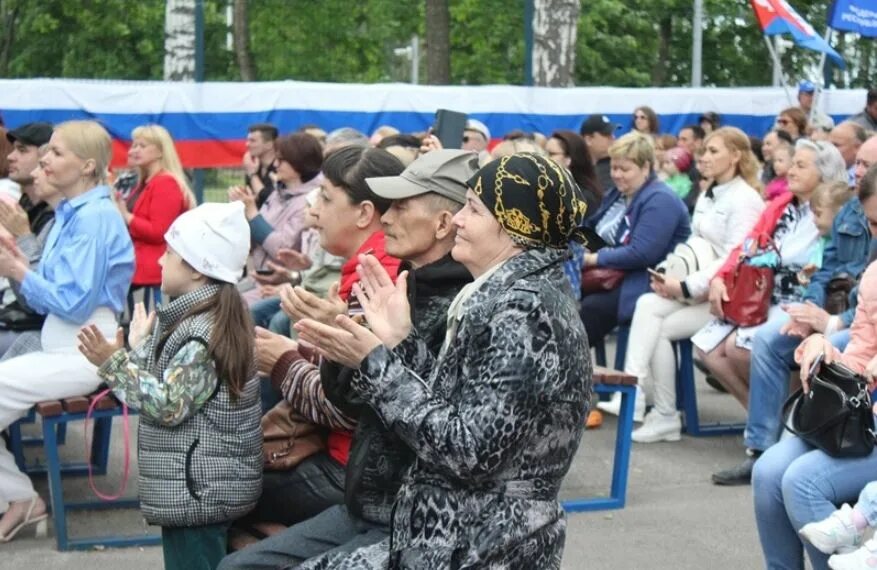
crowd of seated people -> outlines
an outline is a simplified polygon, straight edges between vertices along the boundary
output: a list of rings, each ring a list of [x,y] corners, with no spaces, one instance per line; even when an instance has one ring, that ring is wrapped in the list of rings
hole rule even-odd
[[[660,115],[645,105],[634,109],[628,134],[602,114],[583,118],[580,131],[510,132],[497,142],[481,121],[469,120],[458,150],[444,148],[431,133],[404,133],[386,124],[368,135],[348,127],[327,132],[312,124],[284,134],[268,123],[249,126],[243,185],[230,188],[225,209],[197,206],[168,131],[155,124],[134,129],[128,159],[137,176],[108,187],[110,137],[95,122],[33,123],[6,131],[0,202],[0,276],[7,281],[0,316],[0,429],[5,429],[39,400],[88,394],[103,382],[141,411],[141,490],[146,520],[162,527],[166,567],[186,567],[196,555],[221,568],[382,568],[389,565],[443,568],[470,563],[559,569],[565,528],[557,494],[586,426],[600,426],[600,413],[590,409],[589,347],[619,329],[628,335],[623,370],[637,378],[635,443],[681,441],[673,342],[691,339],[709,376],[747,410],[746,455],[739,465],[712,474],[716,485],[754,485],[756,520],[767,564],[796,568],[806,552],[815,568],[874,553],[877,545],[862,543],[863,529],[872,524],[871,458],[840,461],[782,434],[782,410],[798,365],[835,358],[873,378],[870,287],[873,231],[877,218],[877,137],[858,121],[830,122],[809,107],[810,86],[801,83],[798,106],[783,109],[764,138],[753,138],[709,112],[676,133],[662,133]],[[766,321],[741,328],[724,319],[731,278],[741,256],[757,253],[772,261],[775,280]],[[46,505],[5,447],[0,448],[0,541],[12,540],[23,528],[45,529]],[[199,456],[171,444],[172,433],[196,434],[222,448],[216,475],[166,472],[189,483],[161,493],[161,453],[178,454],[202,469]],[[220,475],[237,473],[241,493],[223,509]],[[131,324],[127,345],[115,328],[126,311]],[[604,413],[619,414],[620,398],[598,403]],[[871,91],[864,115],[877,116],[877,90]],[[186,513],[174,506],[175,492],[190,494]],[[261,457],[251,438],[263,437]]]

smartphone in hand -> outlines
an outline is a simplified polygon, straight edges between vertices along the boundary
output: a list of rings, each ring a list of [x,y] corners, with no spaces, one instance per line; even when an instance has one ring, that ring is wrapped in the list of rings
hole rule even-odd
[[[651,268],[647,268],[647,270],[652,277],[656,281],[663,284],[666,280],[665,274]]]
[[[438,109],[435,115],[435,120],[432,129],[432,134],[437,137],[445,149],[459,149],[462,145],[462,140],[468,116],[467,114],[445,109]]]

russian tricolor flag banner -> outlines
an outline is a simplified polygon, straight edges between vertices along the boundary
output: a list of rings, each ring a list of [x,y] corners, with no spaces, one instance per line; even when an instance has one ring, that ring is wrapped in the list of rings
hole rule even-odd
[[[444,108],[465,112],[485,123],[496,138],[512,130],[537,131],[548,135],[559,128],[577,131],[585,116],[601,113],[622,126],[620,133],[630,130],[633,108],[648,104],[659,114],[661,132],[676,134],[686,124],[696,124],[701,113],[711,111],[720,113],[722,124],[737,126],[752,135],[763,136],[773,125],[776,114],[791,103],[781,88],[569,88],[561,89],[506,86],[426,86],[402,84],[343,84],[296,82],[223,82],[193,83],[38,79],[30,80],[0,80],[0,111],[9,129],[31,121],[59,122],[71,119],[95,119],[102,122],[116,140],[115,165],[125,164],[125,153],[133,128],[153,122],[166,127],[174,138],[185,167],[194,168],[240,166],[248,124],[271,121],[285,134],[312,123],[328,131],[347,125],[370,135],[380,125],[391,125],[405,132],[425,131],[433,122],[435,109]],[[839,119],[860,111],[866,99],[865,90],[841,90],[825,92],[825,111]]]

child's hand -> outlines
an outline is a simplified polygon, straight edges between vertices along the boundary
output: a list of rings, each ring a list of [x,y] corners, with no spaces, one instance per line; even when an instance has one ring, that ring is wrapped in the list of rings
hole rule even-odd
[[[155,312],[151,311],[148,315],[145,309],[144,303],[136,303],[129,328],[129,345],[132,349],[137,347],[152,331],[156,316]]]
[[[122,328],[117,329],[114,343],[107,340],[96,326],[92,324],[82,328],[78,336],[79,344],[78,348],[88,361],[98,367],[104,364],[115,352],[124,347],[124,332]]]

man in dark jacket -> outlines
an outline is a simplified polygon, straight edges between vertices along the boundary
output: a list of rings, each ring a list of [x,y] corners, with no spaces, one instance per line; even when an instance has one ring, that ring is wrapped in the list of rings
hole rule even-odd
[[[348,461],[345,485],[345,505],[330,508],[319,515],[226,558],[220,568],[273,568],[286,565],[294,566],[310,558],[352,551],[388,538],[392,506],[403,476],[414,460],[414,454],[400,439],[385,427],[372,409],[356,398],[350,386],[353,375],[350,370],[328,362],[323,364],[323,387],[331,403],[344,413],[358,420]],[[394,201],[382,218],[387,253],[405,261],[403,268],[409,270],[409,295],[412,308],[412,322],[432,353],[437,355],[445,336],[447,309],[459,290],[472,279],[468,271],[450,257],[455,235],[452,217],[465,203],[466,181],[478,170],[477,156],[470,151],[442,150],[428,153],[412,163],[400,176],[368,179],[369,187],[378,195]]]
[[[615,139],[615,133],[621,127],[617,124],[612,122],[604,115],[590,115],[581,125],[580,132],[588,148],[589,153],[595,166],[596,174],[604,195],[615,186],[610,174],[611,162],[608,151]]]

